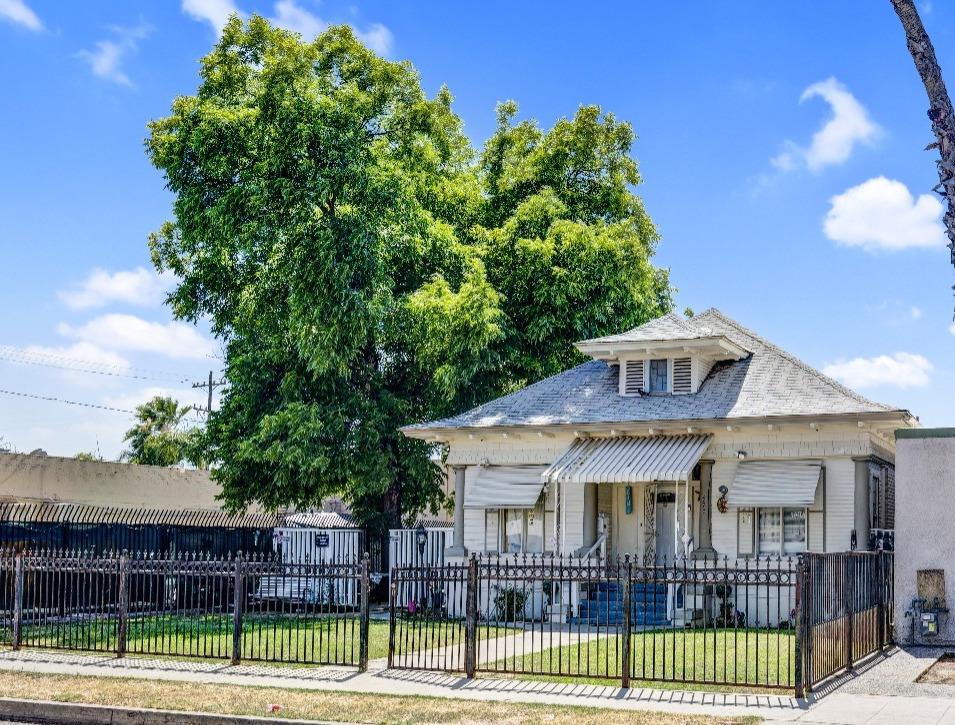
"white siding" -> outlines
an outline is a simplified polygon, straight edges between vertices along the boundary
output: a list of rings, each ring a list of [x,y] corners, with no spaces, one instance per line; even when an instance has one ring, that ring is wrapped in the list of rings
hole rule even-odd
[[[561,524],[563,543],[563,554],[569,554],[574,553],[583,546],[584,493],[584,484],[567,483],[562,486],[562,497],[563,519]]]
[[[851,458],[826,460],[826,552],[848,551],[850,547],[851,532],[854,527],[855,465]]]
[[[737,548],[737,513],[735,508],[731,508],[725,513],[720,513],[716,508],[716,503],[720,496],[719,490],[720,486],[731,487],[737,464],[737,460],[715,460],[712,470],[712,485],[711,498],[713,502],[712,525],[712,547],[721,555],[735,556]]]
[[[713,545],[720,555],[736,556],[737,550],[737,511],[731,507],[724,515],[715,509],[721,484],[731,488],[738,463],[737,451],[745,451],[747,460],[782,458],[816,458],[824,461],[827,492],[825,527],[827,552],[848,550],[854,521],[854,457],[872,454],[877,446],[882,456],[891,441],[873,438],[872,434],[853,425],[825,426],[820,430],[811,430],[808,423],[800,426],[787,426],[782,430],[769,430],[766,425],[746,426],[740,430],[728,431],[724,427],[702,428],[701,432],[712,432],[715,438],[703,457],[713,460],[712,485],[713,517],[712,521]],[[504,437],[501,433],[469,436],[465,434],[451,441],[448,463],[468,466],[465,478],[466,489],[476,474],[477,464],[506,465],[551,464],[575,440],[571,431],[540,437],[534,432],[520,431],[517,436]],[[575,551],[583,545],[583,485],[565,487],[561,527],[565,554]],[[465,509],[465,545],[469,551],[483,551],[488,544],[497,547],[497,515],[488,514],[486,529],[484,509]],[[809,518],[809,548],[821,550],[822,516],[814,512],[822,510],[821,486]],[[598,511],[607,511],[610,487],[598,487]],[[545,535],[549,539],[553,534],[553,518],[548,516]],[[635,489],[635,508],[642,510],[642,500]]]
[[[698,356],[693,356],[693,384],[692,388],[694,392],[697,392],[711,370],[714,364],[711,360],[702,358]]]

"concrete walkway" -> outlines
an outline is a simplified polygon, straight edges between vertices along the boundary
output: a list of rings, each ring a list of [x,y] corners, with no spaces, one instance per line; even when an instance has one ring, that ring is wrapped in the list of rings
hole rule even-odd
[[[71,654],[24,650],[0,652],[0,670],[112,677],[122,677],[302,689],[346,691],[380,694],[409,695],[583,706],[729,717],[734,716],[758,716],[767,720],[852,725],[880,725],[884,723],[955,723],[955,688],[945,696],[918,692],[909,696],[885,694],[894,690],[884,680],[904,680],[915,666],[932,658],[928,655],[896,652],[803,701],[788,696],[643,689],[623,690],[619,687],[550,683],[510,679],[479,678],[470,681],[458,675],[431,672],[373,669],[361,674],[352,669],[333,667],[280,667],[265,665],[230,666],[222,663],[193,662]],[[863,691],[889,687],[878,695]]]
[[[477,645],[477,664],[490,664],[503,660],[511,660],[540,652],[616,636],[616,632],[608,632],[606,628],[597,629],[560,627],[554,627],[545,633],[532,629],[516,631],[512,634],[486,639],[479,639]],[[464,643],[459,643],[440,648],[434,648],[406,654],[395,654],[394,661],[395,667],[409,667],[425,665],[433,670],[460,671],[464,669]],[[385,669],[388,660],[384,658],[369,661],[369,669]]]

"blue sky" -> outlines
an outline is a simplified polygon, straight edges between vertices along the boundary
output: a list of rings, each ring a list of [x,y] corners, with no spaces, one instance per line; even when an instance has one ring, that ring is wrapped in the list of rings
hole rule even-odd
[[[0,0],[0,69],[6,85],[0,124],[0,239],[2,249],[0,389],[128,410],[155,392],[170,390],[186,402],[198,399],[188,382],[220,367],[217,346],[203,332],[175,322],[160,302],[165,283],[151,272],[145,238],[170,214],[171,198],[142,150],[148,120],[165,115],[174,96],[196,90],[198,59],[210,49],[229,10],[260,13],[310,34],[330,23],[349,22],[373,47],[392,58],[413,60],[429,93],[447,83],[469,134],[478,145],[493,129],[495,103],[511,98],[544,126],[589,102],[632,122],[639,136],[634,152],[646,182],[638,189],[663,236],[656,262],[672,271],[678,309],[715,307],[877,400],[909,408],[928,425],[954,425],[952,274],[939,223],[941,207],[929,193],[936,179],[924,95],[889,3],[622,3],[412,3],[293,0],[174,0],[68,3],[47,0]],[[119,453],[129,414],[9,395],[0,393],[0,436],[14,448],[68,455],[97,448],[111,458]],[[951,83],[955,77],[955,5],[919,6]]]

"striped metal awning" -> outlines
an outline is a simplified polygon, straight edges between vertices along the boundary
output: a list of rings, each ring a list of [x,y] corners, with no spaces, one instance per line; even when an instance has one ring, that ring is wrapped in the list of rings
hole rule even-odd
[[[0,502],[0,523],[30,524],[49,523],[96,525],[165,526],[235,528],[274,528],[277,524],[276,514],[265,512],[231,514],[221,510],[181,509],[154,509],[123,507],[93,506],[81,504],[42,502],[28,503]]]
[[[534,508],[540,497],[544,484],[543,474],[545,470],[545,466],[485,466],[480,469],[476,478],[466,490],[464,508]]]
[[[729,495],[729,504],[738,507],[760,507],[773,506],[808,507],[813,504],[822,469],[822,462],[818,460],[775,460],[773,461],[744,461],[739,464]]]
[[[544,473],[544,480],[575,483],[635,483],[655,481],[683,481],[688,479],[710,442],[711,435],[679,435],[675,436],[627,436],[608,438],[588,438],[576,440]]]

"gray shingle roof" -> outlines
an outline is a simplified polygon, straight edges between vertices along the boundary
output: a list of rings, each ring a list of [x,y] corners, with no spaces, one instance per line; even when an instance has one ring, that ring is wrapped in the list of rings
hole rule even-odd
[[[679,330],[679,334],[706,331],[706,335],[723,335],[753,354],[741,360],[716,364],[696,394],[672,396],[620,396],[618,390],[618,368],[601,361],[590,361],[453,417],[410,426],[406,430],[477,428],[500,426],[619,423],[745,418],[780,416],[812,416],[894,411],[892,407],[871,401],[831,379],[714,309],[686,320],[671,314],[659,319],[656,329],[664,333]],[[631,332],[647,329],[647,324]]]
[[[704,326],[695,326],[675,313],[669,313],[623,333],[591,339],[583,342],[587,343],[622,342],[644,342],[697,339],[718,334]]]

